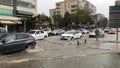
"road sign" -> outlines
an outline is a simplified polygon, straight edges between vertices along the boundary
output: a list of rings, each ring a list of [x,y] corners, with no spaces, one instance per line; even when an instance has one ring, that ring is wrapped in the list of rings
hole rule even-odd
[[[109,21],[109,27],[114,28],[120,28],[120,6],[110,6]]]

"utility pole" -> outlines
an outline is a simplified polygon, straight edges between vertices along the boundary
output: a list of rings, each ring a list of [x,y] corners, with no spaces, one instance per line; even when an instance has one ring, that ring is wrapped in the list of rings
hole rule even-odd
[[[13,16],[16,17],[17,17],[17,0],[13,0]],[[22,18],[25,18],[24,21],[24,32],[26,32],[26,18],[25,17]],[[15,25],[15,29],[16,31],[16,27]]]
[[[13,0],[13,17],[16,17],[16,13],[17,7],[17,0]],[[14,27],[15,33],[16,31],[16,24]]]
[[[13,0],[13,16],[16,17],[16,13],[17,7],[17,0]]]
[[[117,31],[116,36],[116,43],[118,43],[118,28],[119,28],[117,24],[116,33]],[[117,14],[116,17],[116,21],[118,24],[119,20],[118,22],[119,18]],[[119,4],[119,0],[117,0],[117,6]]]

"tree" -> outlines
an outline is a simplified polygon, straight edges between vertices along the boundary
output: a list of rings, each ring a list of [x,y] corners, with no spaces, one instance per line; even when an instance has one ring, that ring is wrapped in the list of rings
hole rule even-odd
[[[72,23],[73,21],[75,25],[78,26],[80,24],[87,24],[87,22],[91,22],[88,24],[93,24],[93,21],[92,16],[90,11],[85,9],[78,9],[76,13],[72,14],[71,13],[71,17]]]
[[[64,26],[71,26],[72,25],[71,16],[70,18],[70,13],[68,12],[66,12],[64,16],[64,20],[63,18],[64,23],[63,21]]]
[[[63,17],[61,15],[57,14],[55,16],[55,14],[52,16],[54,21],[55,26],[60,27],[61,27],[62,24],[61,23],[63,19]]]
[[[39,21],[41,21],[41,25],[42,24],[46,21],[49,22],[50,25],[52,20],[51,19],[51,18],[44,14],[38,14],[37,16],[29,17],[26,18],[26,20],[24,19],[19,20],[23,23],[20,25],[24,27],[24,22],[27,26],[26,27],[27,32],[28,31],[35,28],[35,24]],[[25,21],[26,21],[26,22],[25,23]]]
[[[51,18],[44,14],[38,14],[37,17],[38,20],[41,21],[42,21],[42,23],[46,21],[50,23],[51,23],[52,19],[51,21]]]
[[[108,24],[108,19],[104,17],[100,19],[97,23],[99,23],[99,25],[98,26],[102,28],[105,28]]]

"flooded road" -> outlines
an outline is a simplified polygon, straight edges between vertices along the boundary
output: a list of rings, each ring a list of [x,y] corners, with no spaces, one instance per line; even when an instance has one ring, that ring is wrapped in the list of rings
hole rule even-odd
[[[118,54],[101,54],[103,55],[99,55],[85,56],[73,58],[59,59],[50,60],[46,60],[42,61],[37,59],[35,60],[31,60],[20,63],[13,63],[9,64],[3,63],[0,64],[0,68],[120,68],[120,55]]]
[[[99,38],[99,39],[97,42],[95,38],[88,38],[88,36],[84,36],[82,39],[70,40],[60,40],[59,36],[50,37],[46,39],[38,41],[37,40],[37,45],[35,49],[33,50],[28,50],[21,52],[13,54],[8,55],[4,55],[0,56],[0,68],[75,68],[73,67],[78,68],[120,68],[120,55],[117,53],[120,53],[120,43],[117,44],[115,43],[114,42],[116,36],[114,35],[106,35],[105,38]],[[84,40],[87,39],[87,43],[84,43]],[[80,45],[77,45],[77,41],[79,41]]]

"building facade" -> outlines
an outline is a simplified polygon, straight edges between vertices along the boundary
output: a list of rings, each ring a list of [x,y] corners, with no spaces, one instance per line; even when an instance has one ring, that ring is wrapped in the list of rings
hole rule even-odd
[[[7,29],[5,30],[12,31],[10,30],[14,30],[17,28],[15,27],[17,24],[21,24],[21,22],[19,20],[23,17],[13,17],[13,0],[0,0],[0,27],[3,27]],[[21,14],[21,12],[25,14],[26,13],[32,13],[33,15],[37,14],[37,0],[17,0],[17,5],[16,10],[20,12]]]
[[[115,5],[114,6],[110,6],[109,11],[109,27],[112,28],[120,28],[120,0],[116,0],[115,3]]]
[[[90,11],[92,15],[96,14],[96,7],[91,3],[85,0],[63,0],[65,1],[57,2],[56,5],[56,14],[60,14],[60,15],[64,16],[64,15],[66,12],[67,11],[72,14],[77,12],[77,9],[80,8],[84,8],[90,10]]]
[[[102,19],[103,18],[105,18],[104,14],[98,13],[96,14],[97,18],[96,20],[98,21]]]
[[[86,0],[84,0],[84,8],[90,11],[91,13],[91,15],[95,15],[96,13],[96,6],[93,5],[93,4]]]
[[[56,9],[50,9],[50,14],[51,18],[56,12]]]

